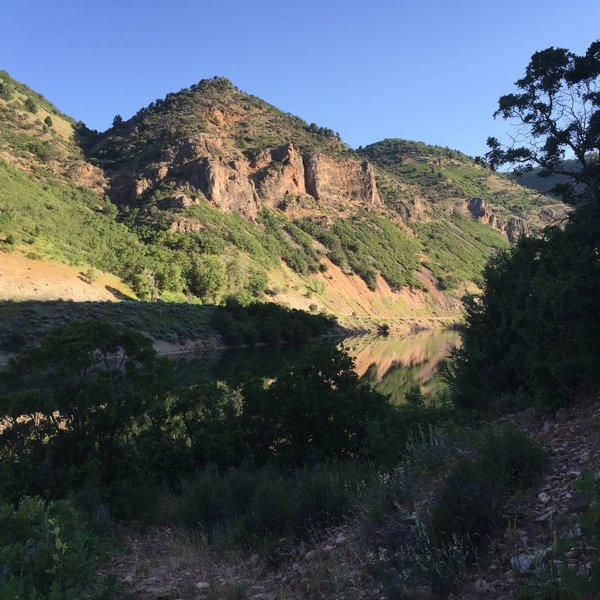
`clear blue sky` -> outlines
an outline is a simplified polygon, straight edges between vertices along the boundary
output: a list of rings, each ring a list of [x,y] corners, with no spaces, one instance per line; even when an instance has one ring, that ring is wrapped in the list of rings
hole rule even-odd
[[[96,129],[105,130],[118,112],[126,119],[153,100],[214,75],[227,76],[236,86],[304,119],[334,129],[354,148],[388,137],[402,137],[452,147],[473,155],[484,153],[486,136],[508,132],[507,124],[492,119],[498,97],[512,90],[512,83],[521,76],[532,52],[554,45],[582,53],[600,34],[600,0],[505,0],[499,3],[486,0],[304,0],[300,1],[240,0],[1,0],[0,67],[52,100],[60,109]]]

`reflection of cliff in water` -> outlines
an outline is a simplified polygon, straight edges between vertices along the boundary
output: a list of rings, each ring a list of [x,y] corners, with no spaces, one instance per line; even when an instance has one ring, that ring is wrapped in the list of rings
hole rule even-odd
[[[341,345],[355,360],[357,374],[378,391],[391,397],[393,402],[402,402],[406,391],[417,384],[425,395],[431,395],[443,388],[443,384],[437,374],[442,361],[447,355],[450,347],[459,343],[458,333],[451,331],[425,331],[400,337],[385,337],[364,336],[346,339]],[[224,381],[234,386],[245,375],[267,379],[274,379],[280,371],[310,357],[313,352],[311,345],[285,345],[230,349],[222,351],[190,354],[174,360],[177,382],[181,385],[191,385],[201,377]]]
[[[357,373],[376,390],[391,397],[392,402],[398,403],[402,402],[407,391],[417,384],[424,395],[431,396],[443,389],[444,384],[439,376],[439,370],[443,360],[448,354],[451,347],[459,344],[459,335],[454,331],[424,331],[400,337],[359,337],[345,340],[343,346],[355,360]]]

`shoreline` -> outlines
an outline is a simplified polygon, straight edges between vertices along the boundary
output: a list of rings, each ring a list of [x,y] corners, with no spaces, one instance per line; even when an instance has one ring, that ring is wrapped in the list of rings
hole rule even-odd
[[[380,327],[385,323],[389,326],[388,337],[400,336],[423,331],[429,331],[453,329],[460,323],[460,319],[456,317],[424,317],[401,317],[391,322],[379,322],[369,319],[367,323],[361,323],[357,320],[352,323],[339,324],[335,326],[336,331],[323,335],[318,339],[341,341],[348,338],[366,336],[387,337],[380,333]],[[286,342],[233,345],[227,345],[221,335],[216,332],[206,332],[206,336],[195,339],[186,339],[176,342],[169,342],[152,338],[153,346],[159,356],[172,357],[215,352],[238,348],[258,348],[268,346],[286,345]],[[0,369],[6,368],[12,358],[16,357],[19,353],[0,352]]]

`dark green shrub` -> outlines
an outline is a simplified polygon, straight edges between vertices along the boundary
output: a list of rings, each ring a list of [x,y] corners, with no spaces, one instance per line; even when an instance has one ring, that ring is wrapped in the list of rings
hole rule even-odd
[[[450,407],[431,407],[408,403],[400,406],[390,406],[388,411],[384,418],[372,420],[368,425],[368,436],[365,451],[378,465],[393,467],[409,455],[410,449],[407,445],[411,438],[424,428],[439,425],[450,428],[455,417],[454,412]]]
[[[11,364],[8,380],[15,388],[0,403],[4,426],[0,434],[0,459],[4,468],[0,471],[0,490],[8,497],[17,499],[23,494],[59,497],[87,483],[102,483],[108,489],[117,480],[134,477],[142,478],[140,471],[146,461],[133,450],[132,442],[144,429],[144,424],[161,409],[161,396],[169,385],[170,365],[157,357],[148,338],[133,330],[116,326],[106,321],[72,321],[53,330],[37,345],[26,348]]]
[[[38,108],[35,102],[29,97],[27,97],[25,101],[25,107],[28,111],[32,113],[36,113],[38,109]]]
[[[437,539],[447,541],[454,537],[471,542],[475,545],[481,545],[493,531],[502,524],[502,511],[505,490],[502,481],[476,461],[460,460],[454,467],[445,480],[442,488],[439,492],[431,511],[431,527]]]
[[[332,462],[316,466],[287,471],[269,467],[258,470],[236,469],[223,473],[208,469],[204,471],[196,478],[184,484],[181,494],[172,507],[173,518],[184,526],[191,528],[200,528],[210,535],[219,537],[225,541],[240,543],[256,542],[274,536],[307,537],[313,527],[322,527],[334,523],[342,516],[357,508],[357,500],[366,481],[374,476],[370,467],[359,463]]]
[[[454,353],[456,371],[453,388],[454,400],[460,407],[480,409],[496,408],[497,398],[512,394],[527,394],[546,406],[557,407],[600,386],[600,322],[598,318],[597,300],[600,295],[600,262],[589,258],[596,255],[600,228],[600,205],[590,204],[577,209],[563,230],[557,228],[547,230],[541,239],[523,238],[509,251],[501,253],[487,265],[484,275],[484,291],[482,296],[469,299],[466,304],[466,326],[462,332],[462,347]]]
[[[512,426],[505,426],[499,431],[490,436],[480,448],[477,461],[481,464],[482,468],[491,471],[508,489],[523,488],[540,475],[546,460],[546,455],[543,449],[528,437]]]
[[[372,421],[385,418],[390,409],[387,399],[359,382],[350,357],[336,348],[324,345],[315,347],[308,358],[283,370],[266,390],[255,382],[243,387],[244,404],[242,429],[251,433],[247,443],[259,460],[273,460],[286,465],[311,464],[329,458],[357,458],[366,449],[369,426]]]
[[[497,433],[487,434],[485,440],[476,447],[474,457],[463,457],[458,460],[446,478],[436,498],[431,510],[431,527],[435,538],[442,542],[457,538],[472,548],[484,544],[488,536],[504,523],[503,508],[506,496],[510,491],[528,484],[541,472],[544,461],[544,452],[523,434],[511,428],[506,428]]]
[[[579,491],[583,492],[588,502],[588,504],[584,519],[584,525],[589,535],[597,540],[600,540],[600,478],[595,478],[589,475],[578,478],[572,486]]]
[[[10,86],[6,84],[7,83],[0,82],[0,98],[7,101],[11,99],[13,95],[13,91]]]

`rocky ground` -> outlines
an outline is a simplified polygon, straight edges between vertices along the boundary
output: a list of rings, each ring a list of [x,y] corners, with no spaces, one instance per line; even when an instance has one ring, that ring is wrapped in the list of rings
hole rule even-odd
[[[156,528],[142,533],[129,532],[121,538],[123,552],[114,557],[103,569],[103,573],[118,576],[122,581],[123,597],[148,600],[180,599],[185,600],[301,600],[307,598],[342,598],[346,600],[374,600],[381,597],[380,590],[364,568],[364,556],[346,529],[340,528],[319,539],[282,549],[278,555],[267,559],[255,553],[236,552],[217,548],[208,544],[202,538],[190,536],[169,528]]]
[[[356,521],[335,529],[320,533],[307,542],[283,548],[273,561],[255,554],[218,549],[202,540],[166,527],[142,532],[123,532],[120,542],[123,551],[105,566],[104,572],[122,578],[124,594],[136,599],[193,599],[296,600],[307,599],[372,600],[388,598],[373,576],[373,564],[378,559],[366,548],[364,532]],[[600,477],[600,398],[559,410],[554,416],[522,413],[501,419],[499,423],[509,420],[524,430],[547,450],[549,457],[547,468],[536,485],[511,498],[507,506],[508,528],[491,542],[492,555],[471,571],[461,592],[447,595],[448,600],[515,600],[521,598],[599,598],[593,595],[558,595],[557,581],[562,567],[568,567],[572,573],[587,573],[600,559],[600,549],[590,545],[582,531],[583,518],[587,505],[584,495],[573,487],[573,482],[585,472]],[[416,586],[408,598],[437,598],[428,586]]]
[[[490,565],[479,573],[474,573],[473,580],[465,599],[474,600],[478,598],[501,599],[570,597],[552,595],[552,591],[557,589],[556,581],[565,565],[573,574],[587,574],[593,565],[600,563],[600,548],[591,546],[582,534],[582,525],[587,504],[584,494],[573,487],[573,483],[584,473],[600,478],[600,399],[589,400],[561,409],[553,416],[516,415],[512,419],[546,449],[549,455],[549,464],[541,482],[534,488],[511,499],[507,509],[510,524],[503,536],[493,541],[493,558]],[[544,587],[544,593],[533,594],[534,587]]]

